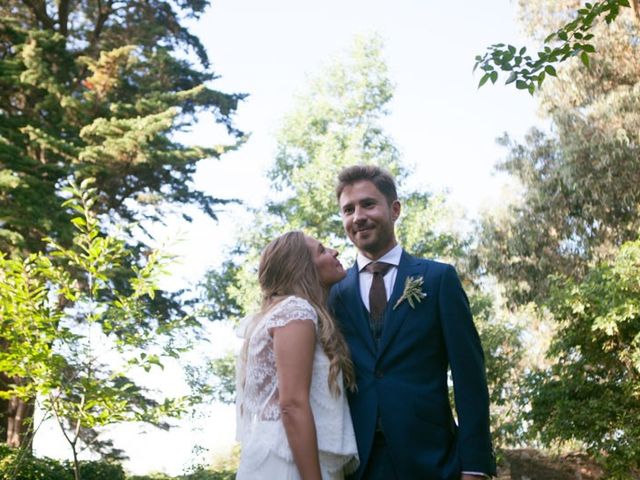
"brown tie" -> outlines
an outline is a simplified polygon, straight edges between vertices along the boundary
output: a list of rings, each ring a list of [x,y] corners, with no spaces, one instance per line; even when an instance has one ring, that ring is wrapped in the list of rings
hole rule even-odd
[[[369,292],[370,324],[373,335],[375,340],[379,340],[382,330],[382,321],[387,302],[387,297],[383,277],[393,265],[381,262],[374,262],[367,265],[364,269],[373,275],[371,287]]]

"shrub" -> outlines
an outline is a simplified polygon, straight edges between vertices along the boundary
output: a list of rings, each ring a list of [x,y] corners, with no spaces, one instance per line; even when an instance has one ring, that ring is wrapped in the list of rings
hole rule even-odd
[[[121,465],[119,464],[103,461],[82,461],[79,466],[80,474],[82,480],[125,480],[125,474]],[[73,471],[73,466],[69,464],[69,471]]]
[[[56,460],[48,458],[37,458],[28,453],[23,450],[13,449],[0,445],[0,480],[73,480],[73,474],[62,463]]]

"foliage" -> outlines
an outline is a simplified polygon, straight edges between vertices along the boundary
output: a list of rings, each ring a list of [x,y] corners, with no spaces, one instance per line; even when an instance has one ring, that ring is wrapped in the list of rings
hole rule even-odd
[[[150,317],[144,303],[157,292],[157,281],[169,258],[156,251],[150,252],[140,262],[119,238],[100,233],[97,217],[92,211],[97,193],[88,179],[79,186],[72,185],[67,191],[70,197],[64,204],[78,215],[71,220],[76,230],[72,247],[66,248],[50,239],[47,253],[11,258],[0,256],[0,337],[6,347],[0,351],[0,369],[12,378],[28,380],[10,384],[0,394],[4,398],[42,398],[44,409],[55,417],[74,454],[74,468],[78,473],[77,452],[81,431],[124,421],[143,421],[167,429],[165,418],[182,414],[188,398],[158,400],[133,378],[141,373],[163,367],[163,358],[177,358],[190,347],[189,334],[199,326],[191,317]],[[124,287],[115,281],[123,278],[129,279]]]
[[[548,295],[550,275],[554,273],[580,278],[592,263],[608,258],[615,248],[634,238],[640,225],[640,154],[637,132],[640,128],[640,119],[637,114],[640,104],[640,49],[636,40],[640,32],[638,24],[622,22],[597,36],[598,46],[606,55],[599,56],[588,70],[570,63],[557,81],[546,84],[540,97],[544,111],[553,123],[551,132],[532,130],[521,145],[506,137],[501,140],[510,150],[507,159],[500,163],[498,168],[512,175],[523,188],[522,200],[483,220],[479,253],[486,267],[504,286],[513,305],[542,300]],[[541,225],[546,233],[540,236]]]
[[[215,218],[217,207],[226,201],[194,188],[192,181],[198,161],[218,157],[228,147],[194,146],[182,143],[178,134],[189,129],[198,115],[206,114],[229,133],[232,144],[242,134],[232,126],[231,118],[242,95],[221,93],[211,87],[217,76],[211,71],[208,56],[198,38],[190,34],[186,22],[199,17],[210,3],[206,0],[173,2],[164,0],[137,2],[76,2],[61,0],[56,2],[12,0],[0,3],[0,202],[0,252],[36,253],[47,248],[46,237],[67,248],[74,234],[69,211],[57,208],[63,196],[62,190],[74,176],[97,178],[94,210],[111,226],[130,220],[143,221],[138,225],[144,233],[145,220],[163,220],[168,210],[193,203]],[[172,315],[183,306],[175,295],[160,291],[148,305],[149,315]],[[8,442],[16,445],[28,437],[29,415],[10,418],[4,407],[0,413],[0,432],[8,431],[6,425],[15,423],[22,436],[9,432]],[[141,250],[139,234],[132,242]],[[93,436],[90,430],[83,429],[81,435]]]
[[[348,54],[329,65],[324,73],[311,80],[308,90],[298,96],[294,108],[284,118],[277,137],[277,153],[274,165],[268,174],[275,189],[274,199],[268,201],[266,208],[252,211],[252,226],[240,232],[230,259],[216,272],[209,274],[207,289],[211,294],[207,299],[224,300],[215,306],[216,311],[228,314],[225,318],[238,318],[257,307],[259,300],[255,271],[260,250],[274,237],[287,230],[300,229],[339,250],[346,250],[348,262],[354,258],[354,252],[344,234],[334,190],[338,172],[346,166],[359,163],[377,164],[389,170],[401,181],[410,173],[400,164],[398,150],[381,125],[393,91],[381,53],[382,44],[379,38],[357,38]],[[419,192],[401,192],[406,219],[400,222],[399,235],[404,247],[415,254],[443,258],[457,257],[465,242],[451,233],[443,233],[449,212],[442,196]]]
[[[67,462],[63,462],[48,458],[34,457],[23,449],[14,449],[0,444],[0,480],[73,480],[73,466]],[[121,465],[104,461],[81,461],[80,466],[81,477],[90,480],[125,480],[125,474]]]
[[[216,380],[215,384],[213,385],[216,400],[227,404],[235,402],[235,362],[236,358],[235,354],[231,353],[221,357],[211,360],[210,365],[210,372],[215,376]]]
[[[235,469],[215,468],[210,469],[198,468],[194,472],[187,474],[173,477],[163,474],[139,475],[127,477],[127,480],[234,480],[236,475]]]
[[[559,331],[550,348],[549,357],[555,361],[550,368],[532,374],[529,378],[532,407],[531,413],[534,429],[545,441],[578,439],[586,445],[589,452],[605,464],[612,478],[629,478],[631,469],[640,467],[640,240],[624,243],[612,262],[603,263],[591,269],[583,280],[578,282],[565,277],[556,279],[557,289],[550,300],[550,306],[559,322]]]
[[[522,337],[522,325],[513,319],[511,315],[506,315],[494,296],[475,288],[465,287],[470,293],[469,298],[475,323],[481,339],[485,356],[485,364],[489,388],[492,438],[495,448],[503,448],[520,444],[525,436],[518,410],[519,381],[522,371],[524,353]]]
[[[232,127],[230,117],[241,95],[229,95],[211,89],[207,84],[217,78],[209,69],[209,61],[202,45],[181,23],[183,18],[197,18],[208,5],[207,1],[173,3],[160,0],[145,2],[72,2],[64,0],[49,9],[39,3],[11,1],[0,6],[0,158],[3,164],[1,188],[2,247],[35,251],[41,249],[43,237],[49,236],[59,240],[70,240],[67,215],[57,209],[59,189],[75,172],[83,177],[95,176],[100,193],[96,199],[96,211],[117,214],[127,219],[140,218],[160,219],[158,209],[165,203],[196,203],[214,217],[214,206],[221,201],[189,187],[197,160],[219,156],[220,149],[182,145],[174,134],[187,128],[199,112],[212,112],[216,122],[226,125],[232,134],[240,134]],[[187,61],[182,51],[195,53]]]
[[[358,38],[346,56],[329,65],[322,74],[312,79],[306,92],[299,95],[292,111],[285,117],[279,130],[276,161],[269,173],[276,192],[265,208],[253,211],[251,225],[240,232],[229,259],[216,271],[209,274],[205,290],[211,293],[205,299],[223,302],[211,306],[214,319],[236,319],[256,309],[260,302],[256,271],[260,250],[275,236],[287,230],[298,229],[339,250],[344,263],[353,262],[355,251],[345,236],[334,191],[338,172],[346,166],[359,163],[376,164],[392,172],[399,183],[402,214],[397,226],[398,239],[403,248],[416,255],[453,262],[461,273],[471,299],[486,353],[493,398],[504,404],[509,394],[505,389],[516,376],[518,342],[515,327],[497,323],[492,304],[474,282],[474,264],[468,252],[468,242],[455,228],[456,214],[442,195],[423,191],[408,191],[401,187],[411,172],[403,165],[397,148],[382,126],[394,90],[382,57],[382,44],[378,38]],[[218,399],[231,401],[234,389],[233,376],[233,359],[226,357],[217,361],[214,370],[222,377],[215,388]],[[496,415],[494,426],[499,430],[505,418]],[[511,438],[506,433],[499,438]]]
[[[510,308],[521,310],[535,301],[535,311],[556,323],[546,333],[553,335],[545,362],[533,362],[518,389],[524,420],[523,427],[533,439],[547,446],[563,442],[583,446],[606,467],[611,478],[630,478],[630,468],[637,468],[639,455],[638,346],[638,232],[640,228],[639,153],[640,51],[637,41],[640,31],[638,21],[622,14],[612,25],[593,25],[593,42],[600,54],[592,57],[591,66],[587,70],[576,60],[568,60],[555,80],[546,82],[539,95],[542,111],[552,123],[549,131],[532,130],[521,145],[505,137],[502,141],[511,151],[499,167],[517,179],[522,189],[521,199],[483,219],[478,249],[482,265],[502,285]],[[576,2],[539,0],[527,5],[527,21],[532,32],[557,21]]]
[[[37,458],[32,456],[27,452],[22,449],[13,449],[0,444],[0,480],[72,480],[73,476],[71,472],[59,461],[47,458]]]
[[[125,480],[125,473],[121,465],[116,463],[111,463],[104,461],[82,461],[80,464],[80,473],[82,478],[89,480]]]
[[[535,58],[528,54],[526,46],[520,48],[502,43],[491,45],[483,55],[476,56],[474,70],[479,67],[484,73],[479,82],[480,88],[490,80],[495,85],[500,72],[510,72],[505,84],[515,83],[517,89],[526,90],[531,94],[540,88],[547,75],[555,77],[557,73],[554,64],[559,64],[573,57],[579,57],[585,68],[590,66],[590,55],[596,53],[596,48],[592,41],[594,37],[593,28],[597,20],[604,18],[606,24],[610,24],[619,17],[621,8],[631,8],[629,0],[604,0],[593,3],[587,3],[576,11],[573,19],[549,35],[544,40],[544,50],[537,52]],[[634,9],[637,15],[636,0],[631,0],[634,4]]]

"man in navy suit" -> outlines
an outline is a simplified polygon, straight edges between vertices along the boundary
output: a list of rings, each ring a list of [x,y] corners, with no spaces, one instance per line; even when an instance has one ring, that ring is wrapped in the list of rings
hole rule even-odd
[[[403,251],[395,237],[394,225],[401,212],[393,177],[379,167],[358,165],[347,168],[340,173],[336,191],[345,232],[358,250],[357,260],[344,279],[331,290],[330,303],[349,346],[357,375],[357,391],[348,396],[361,464],[352,478],[371,480],[470,480],[495,475],[495,463],[489,431],[489,401],[482,348],[471,315],[467,298],[454,268],[447,264],[416,258]],[[448,394],[447,373],[450,367],[452,376],[458,424],[454,420]]]

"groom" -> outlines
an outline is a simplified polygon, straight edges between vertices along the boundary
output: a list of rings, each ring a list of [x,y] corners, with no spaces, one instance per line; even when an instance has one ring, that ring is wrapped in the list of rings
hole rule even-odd
[[[357,260],[344,279],[331,290],[330,303],[349,346],[357,374],[357,391],[348,396],[361,464],[352,478],[371,480],[475,480],[495,474],[495,463],[489,431],[489,403],[482,348],[470,313],[468,301],[454,268],[447,264],[416,258],[403,251],[395,236],[394,225],[401,211],[393,178],[389,173],[377,167],[356,165],[345,169],[339,174],[336,194],[345,231],[358,250]],[[448,395],[447,374],[448,366],[452,374],[457,418],[454,422]]]

